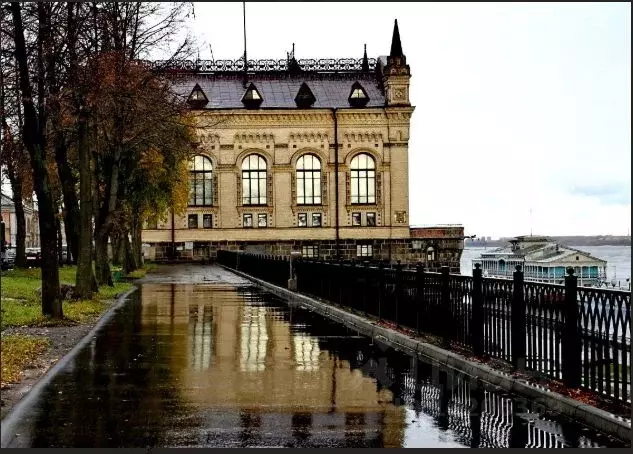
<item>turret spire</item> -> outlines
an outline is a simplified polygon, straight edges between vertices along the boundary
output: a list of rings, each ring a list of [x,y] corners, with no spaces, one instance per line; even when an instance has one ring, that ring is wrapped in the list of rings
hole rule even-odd
[[[403,55],[402,47],[401,42],[398,25],[397,19],[395,19],[391,48],[390,57],[402,57]]]
[[[362,62],[362,67],[361,65],[362,72],[368,73],[369,71],[369,64],[367,54],[367,47],[365,43],[364,48],[364,54]]]

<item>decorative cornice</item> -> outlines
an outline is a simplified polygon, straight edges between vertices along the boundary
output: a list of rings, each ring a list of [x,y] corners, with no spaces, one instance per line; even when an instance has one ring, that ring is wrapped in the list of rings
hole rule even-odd
[[[163,60],[151,61],[142,61],[153,70],[172,75],[234,73],[244,73],[244,58],[236,60],[187,60],[167,61]],[[335,59],[329,58],[327,59],[303,59],[295,60],[301,72],[316,73],[363,73],[363,59],[347,58]],[[284,72],[289,70],[290,59],[263,59],[261,60],[248,60],[247,73],[276,72]],[[375,70],[377,62],[375,58],[366,59],[367,70]]]
[[[345,132],[343,135],[343,143],[363,143],[374,144],[378,143],[380,145],[382,144],[383,140],[382,134],[378,132],[368,132],[353,131],[349,132]]]
[[[318,132],[316,133],[313,132],[309,133],[291,133],[288,138],[288,143],[295,143],[298,145],[304,142],[310,144],[323,144],[328,143],[328,136],[326,132]]]
[[[274,135],[271,133],[237,133],[234,137],[235,144],[255,144],[274,145]]]

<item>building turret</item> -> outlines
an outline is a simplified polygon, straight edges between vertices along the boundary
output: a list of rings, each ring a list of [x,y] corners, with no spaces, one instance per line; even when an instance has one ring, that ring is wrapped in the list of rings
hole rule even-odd
[[[402,48],[397,19],[395,21],[390,54],[387,58],[387,63],[384,68],[383,75],[383,84],[385,88],[386,98],[385,102],[387,106],[410,106],[409,95],[410,68],[406,63],[406,58],[403,53]]]

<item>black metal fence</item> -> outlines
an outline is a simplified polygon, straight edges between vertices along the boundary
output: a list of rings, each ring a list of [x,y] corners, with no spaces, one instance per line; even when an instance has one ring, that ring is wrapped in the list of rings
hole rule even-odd
[[[577,278],[570,267],[563,286],[523,281],[523,273],[518,266],[512,279],[484,278],[477,264],[472,276],[450,275],[447,266],[439,273],[427,272],[419,265],[416,270],[407,270],[398,265],[388,268],[383,265],[376,267],[351,263],[333,263],[300,259],[294,261],[292,268],[297,281],[297,290],[421,333],[437,335],[447,347],[452,342],[471,349],[475,355],[492,357],[506,361],[519,369],[529,369],[554,379],[561,380],[570,388],[584,387],[621,402],[631,402],[631,339],[630,292],[602,289],[577,287]],[[290,261],[285,257],[218,251],[218,260],[221,264],[283,287],[287,286],[291,268]]]

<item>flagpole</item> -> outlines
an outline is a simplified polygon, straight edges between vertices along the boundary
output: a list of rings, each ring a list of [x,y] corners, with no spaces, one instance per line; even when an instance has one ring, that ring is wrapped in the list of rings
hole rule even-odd
[[[246,86],[247,80],[247,60],[246,33],[246,29],[245,8],[245,0],[243,3],[243,21],[244,43],[244,81],[243,79],[244,86]]]

